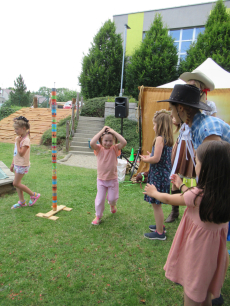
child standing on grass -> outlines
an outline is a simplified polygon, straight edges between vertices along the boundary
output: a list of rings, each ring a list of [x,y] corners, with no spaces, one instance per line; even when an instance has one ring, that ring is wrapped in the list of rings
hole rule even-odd
[[[94,225],[98,225],[100,222],[103,214],[105,203],[106,193],[108,193],[107,197],[110,208],[111,213],[116,213],[117,209],[116,207],[116,203],[119,197],[119,188],[117,170],[117,158],[121,153],[121,149],[125,147],[127,143],[125,139],[119,134],[108,126],[104,126],[102,130],[93,137],[90,144],[97,158],[97,195],[95,201],[95,206],[96,216],[92,223]],[[100,144],[96,144],[98,140]],[[116,142],[119,141],[119,143]]]
[[[21,208],[27,206],[24,196],[23,192],[29,193],[30,197],[29,206],[33,206],[41,194],[33,192],[26,186],[21,183],[23,176],[28,173],[30,166],[30,144],[29,133],[30,127],[29,120],[22,116],[21,116],[14,119],[14,130],[17,135],[15,143],[14,154],[13,160],[10,169],[11,172],[15,171],[15,176],[13,184],[16,188],[19,198],[18,203],[13,205],[11,209]]]
[[[148,177],[148,183],[156,185],[158,191],[163,192],[170,193],[170,180],[169,178],[171,170],[171,157],[173,142],[173,134],[172,119],[169,112],[165,110],[162,110],[155,113],[153,120],[153,127],[156,136],[153,143],[152,153],[146,152],[150,155],[144,156],[140,155],[143,162],[150,163],[150,167]],[[163,211],[161,206],[162,202],[152,197],[145,195],[144,200],[152,204],[153,208],[156,225],[150,225],[149,228],[151,232],[144,235],[146,238],[151,239],[165,240],[166,236],[163,228],[163,224],[164,218]]]
[[[220,291],[224,281],[226,262],[226,243],[228,228],[228,222],[230,219],[230,195],[229,191],[230,185],[230,144],[224,141],[214,141],[203,142],[196,151],[196,165],[195,169],[198,180],[197,187],[189,189],[183,184],[181,188],[184,193],[171,195],[158,192],[154,185],[147,184],[144,193],[159,200],[172,205],[178,205],[187,206],[176,233],[164,268],[166,277],[172,281],[181,284],[184,289],[184,306],[194,306],[199,305],[208,306],[212,306],[211,293],[216,298],[220,296]],[[178,175],[173,175],[173,183],[178,187],[177,181]]]

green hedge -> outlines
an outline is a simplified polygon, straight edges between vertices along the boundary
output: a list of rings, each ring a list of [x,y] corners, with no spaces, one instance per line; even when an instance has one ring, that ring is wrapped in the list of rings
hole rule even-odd
[[[68,116],[67,118],[60,120],[58,124],[57,125],[57,145],[63,145],[66,139],[66,123],[67,121],[71,121],[71,116]],[[51,145],[52,143],[52,129],[50,129],[46,131],[45,132],[42,136],[41,143],[43,145]],[[75,130],[77,126],[77,120],[75,120]],[[71,140],[71,137],[70,138]]]
[[[98,98],[89,99],[85,101],[84,100],[84,104],[81,109],[81,116],[98,117],[104,117],[105,103],[106,101],[107,103],[107,97],[100,97]]]
[[[81,109],[81,116],[100,117],[104,117],[105,107],[105,102],[115,102],[115,96],[113,97],[107,96],[109,97],[99,97],[91,99],[86,100],[84,103],[84,104]],[[134,98],[130,97],[129,98],[129,102],[132,103],[136,103],[137,105],[137,101]]]
[[[13,113],[21,109],[23,107],[8,105],[9,104],[4,105],[4,103],[0,109],[0,120],[1,120],[9,116]]]
[[[139,147],[139,140],[138,123],[135,121],[125,118],[123,120],[123,137],[126,139],[127,143],[126,147],[121,152],[126,153],[126,155],[130,155],[131,154],[131,150],[133,147],[135,153],[138,151]],[[105,125],[110,127],[120,134],[121,132],[121,119],[117,118],[113,116],[107,116],[105,120]]]

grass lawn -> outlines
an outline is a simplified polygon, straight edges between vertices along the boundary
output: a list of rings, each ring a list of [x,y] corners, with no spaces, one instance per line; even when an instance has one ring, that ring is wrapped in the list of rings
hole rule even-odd
[[[57,164],[58,190],[58,205],[64,204],[74,209],[70,212],[63,211],[58,214],[59,218],[56,222],[34,216],[39,212],[48,212],[52,205],[52,174],[51,151],[42,146],[32,146],[31,151],[31,167],[29,173],[24,177],[23,182],[34,191],[41,193],[41,197],[34,206],[11,210],[10,207],[18,201],[17,193],[0,197],[0,214],[1,218],[0,235],[1,239],[0,252],[0,305],[32,305],[85,306],[102,304],[107,305],[124,305],[179,306],[183,305],[183,288],[173,283],[165,278],[163,269],[179,220],[167,226],[167,241],[150,241],[144,238],[143,234],[148,230],[148,225],[155,223],[151,206],[143,201],[142,190],[138,184],[132,185],[126,183],[120,184],[120,196],[118,204],[118,212],[112,216],[107,205],[104,213],[103,222],[98,226],[91,225],[94,215],[94,203],[96,192],[96,170],[85,169]],[[0,159],[9,167],[12,161],[13,145],[1,143],[1,152]],[[226,305],[230,305],[230,275],[229,270],[222,291]],[[163,209],[166,217],[171,210],[170,206],[164,205]],[[184,209],[180,209],[180,218]]]

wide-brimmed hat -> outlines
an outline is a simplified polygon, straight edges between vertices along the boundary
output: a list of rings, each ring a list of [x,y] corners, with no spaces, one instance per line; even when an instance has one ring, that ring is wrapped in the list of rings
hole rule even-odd
[[[169,99],[157,101],[158,102],[167,102],[176,103],[189,106],[193,108],[197,108],[202,110],[211,111],[211,107],[210,107],[206,104],[200,101],[200,90],[195,86],[186,84],[182,85],[180,84],[176,84],[178,85],[175,85],[173,90],[169,98]]]
[[[205,74],[198,70],[195,70],[191,72],[186,72],[182,74],[181,74],[179,78],[184,81],[187,82],[190,80],[196,80],[202,82],[205,86],[205,88],[207,88],[211,91],[215,89],[215,86],[212,80],[205,75]]]

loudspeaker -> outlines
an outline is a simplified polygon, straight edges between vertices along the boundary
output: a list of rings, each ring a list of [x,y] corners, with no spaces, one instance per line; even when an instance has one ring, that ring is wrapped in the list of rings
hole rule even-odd
[[[115,117],[118,118],[127,118],[129,114],[129,101],[127,97],[116,97],[115,100]]]

